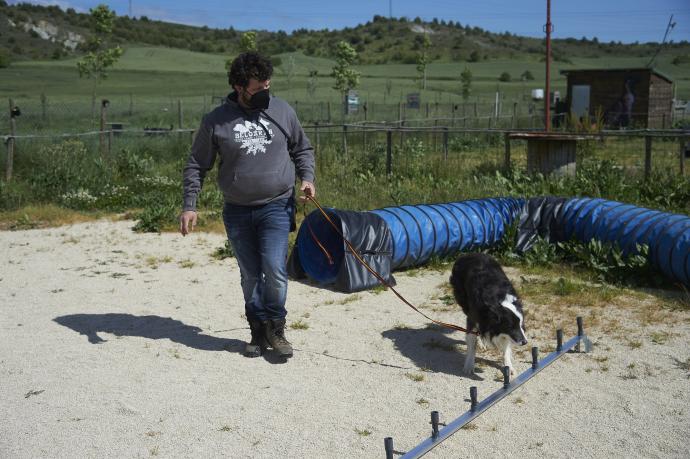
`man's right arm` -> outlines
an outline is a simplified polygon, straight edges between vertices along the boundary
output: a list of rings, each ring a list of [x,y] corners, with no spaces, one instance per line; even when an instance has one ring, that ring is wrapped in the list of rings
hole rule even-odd
[[[195,135],[190,154],[183,172],[183,211],[180,217],[180,231],[183,235],[187,234],[196,223],[196,210],[198,197],[201,191],[206,174],[213,166],[215,161],[216,151],[213,140],[213,130],[206,116],[202,121],[199,129]]]
[[[204,117],[194,139],[188,159],[183,171],[183,188],[184,192],[183,209],[185,211],[189,210],[194,211],[196,210],[198,196],[202,188],[204,179],[206,174],[213,166],[215,161],[216,151],[213,140],[213,130],[207,120],[207,117]]]

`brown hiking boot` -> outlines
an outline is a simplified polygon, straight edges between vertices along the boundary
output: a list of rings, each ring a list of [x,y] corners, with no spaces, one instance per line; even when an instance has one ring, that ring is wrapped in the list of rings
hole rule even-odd
[[[254,320],[248,320],[251,332],[251,341],[245,345],[244,355],[251,358],[258,357],[270,346],[266,338],[265,323]]]
[[[291,357],[293,354],[293,350],[291,345],[287,340],[285,336],[285,319],[271,319],[266,322],[266,338],[271,347],[279,353],[283,357]]]

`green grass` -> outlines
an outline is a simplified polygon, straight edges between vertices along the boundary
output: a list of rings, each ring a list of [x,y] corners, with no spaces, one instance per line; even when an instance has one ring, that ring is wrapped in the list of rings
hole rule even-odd
[[[97,87],[97,93],[110,97],[134,95],[138,98],[153,97],[173,98],[196,95],[225,94],[228,89],[224,64],[228,55],[201,53],[186,50],[144,46],[126,46],[124,55],[110,72],[110,77]],[[544,63],[530,57],[520,57],[513,59],[494,59],[473,63],[461,61],[431,63],[428,67],[428,90],[421,91],[422,102],[461,102],[459,75],[466,67],[473,73],[473,88],[472,101],[478,99],[492,101],[497,90],[512,100],[528,96],[532,88],[543,88]],[[20,62],[0,71],[0,88],[3,96],[18,99],[36,97],[42,92],[58,101],[65,96],[91,97],[93,84],[90,80],[78,78],[75,59],[57,61],[34,61]],[[340,101],[340,94],[332,88],[334,82],[330,75],[334,60],[307,56],[300,52],[280,54],[283,64],[275,70],[272,87],[279,95],[291,101]],[[419,85],[415,80],[417,73],[415,64],[383,64],[355,66],[362,73],[361,84],[358,90],[363,100],[376,103],[401,101],[408,92],[420,92]],[[644,67],[648,58],[607,57],[598,59],[572,58],[573,64],[554,63],[552,69],[552,88],[564,92],[566,81],[560,70],[578,68],[613,68]],[[678,98],[690,98],[690,64],[671,65],[671,57],[661,55],[656,68],[676,79]],[[309,71],[318,71],[317,91],[313,98],[306,93]],[[519,76],[527,69],[535,76],[535,80],[526,82],[519,81]],[[294,75],[288,85],[287,62],[294,58]],[[497,81],[499,76],[504,70],[511,74],[513,81],[505,83]],[[392,81],[391,94],[386,94],[387,79]]]

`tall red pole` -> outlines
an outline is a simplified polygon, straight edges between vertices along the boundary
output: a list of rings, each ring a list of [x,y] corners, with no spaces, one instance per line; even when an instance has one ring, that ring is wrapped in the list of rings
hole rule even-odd
[[[547,0],[547,20],[545,28],[546,34],[546,59],[545,92],[544,100],[545,108],[545,131],[549,132],[551,127],[550,112],[550,68],[551,46],[551,34],[552,26],[550,16],[550,10],[551,0]]]

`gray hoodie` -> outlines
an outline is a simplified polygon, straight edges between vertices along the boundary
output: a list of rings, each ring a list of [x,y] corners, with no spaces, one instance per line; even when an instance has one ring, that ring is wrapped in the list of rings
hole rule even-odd
[[[268,110],[249,113],[237,104],[237,94],[233,92],[228,96],[223,104],[204,116],[193,142],[190,155],[183,172],[183,185],[184,193],[183,210],[196,210],[197,201],[206,173],[213,167],[216,157],[219,156],[218,184],[226,202],[237,205],[260,205],[292,195],[295,182],[295,168],[301,180],[314,182],[314,152],[299,122],[295,112],[288,103],[277,97],[271,97]],[[292,150],[288,154],[288,138],[275,123],[279,123],[292,140]]]

